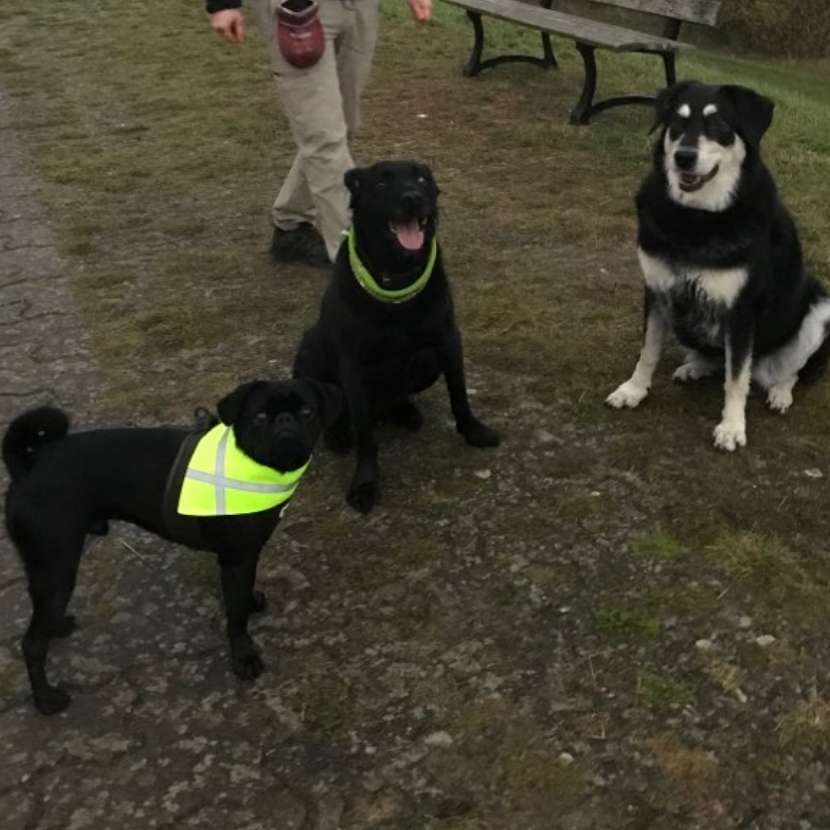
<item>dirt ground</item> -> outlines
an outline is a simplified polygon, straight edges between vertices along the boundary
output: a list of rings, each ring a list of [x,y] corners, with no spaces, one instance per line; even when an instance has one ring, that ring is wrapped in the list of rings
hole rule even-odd
[[[75,699],[60,717],[40,718],[31,706],[18,643],[30,611],[20,568],[7,538],[0,539],[0,811],[4,830],[131,828],[522,830],[830,829],[830,630],[827,496],[828,384],[797,390],[795,407],[784,419],[765,410],[759,395],[748,405],[749,448],[730,457],[710,446],[722,398],[717,379],[684,388],[670,382],[676,352],[670,352],[642,411],[610,413],[601,401],[632,369],[638,346],[640,289],[631,197],[648,159],[650,115],[644,110],[611,112],[584,130],[564,123],[579,89],[579,64],[564,43],[558,74],[510,67],[469,82],[457,74],[470,40],[463,20],[443,7],[429,30],[418,30],[396,6],[384,4],[384,27],[356,158],[418,157],[431,163],[443,192],[441,237],[459,308],[474,406],[505,438],[498,451],[473,451],[455,435],[443,388],[422,396],[427,425],[416,436],[381,430],[382,505],[364,518],[343,502],[352,462],[321,451],[262,560],[259,582],[271,605],[251,628],[268,661],[265,675],[247,687],[229,673],[215,566],[208,557],[163,543],[126,525],[89,544],[73,605],[81,628],[51,650],[50,674],[65,681]],[[69,409],[77,426],[187,422],[194,405],[211,404],[241,379],[286,374],[302,328],[313,320],[324,277],[301,268],[275,270],[267,261],[268,205],[293,148],[270,88],[260,41],[233,52],[213,42],[200,4],[168,3],[159,17],[111,0],[86,7],[37,1],[0,13],[0,424],[33,403],[57,402]],[[748,83],[774,96],[779,105],[766,154],[799,221],[810,266],[830,276],[828,63],[775,66],[706,52],[684,62],[682,74]],[[632,59],[608,60],[604,80],[610,93],[658,84],[657,67]],[[495,42],[513,46],[514,34],[504,29]]]

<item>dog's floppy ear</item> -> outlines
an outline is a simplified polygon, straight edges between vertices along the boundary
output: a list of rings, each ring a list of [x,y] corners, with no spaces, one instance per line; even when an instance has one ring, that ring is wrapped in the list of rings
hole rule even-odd
[[[656,119],[648,134],[651,134],[662,125],[668,124],[672,114],[675,110],[677,99],[696,83],[692,81],[682,81],[659,91],[656,98],[655,105],[655,113]]]
[[[224,424],[231,425],[235,422],[239,415],[247,397],[254,389],[266,385],[265,381],[258,380],[240,384],[235,390],[224,397],[217,404],[217,410],[219,417]]]
[[[302,378],[301,382],[312,390],[317,400],[319,416],[324,428],[329,428],[335,423],[341,412],[344,402],[344,397],[341,389],[336,385],[319,381],[309,378]]]
[[[773,101],[746,87],[731,85],[721,87],[721,92],[734,106],[738,119],[738,131],[742,137],[755,147],[759,145],[762,138],[772,123],[775,105]]]
[[[347,171],[344,176],[344,182],[351,195],[350,206],[352,208],[356,207],[364,184],[364,169],[360,168],[354,168]]]

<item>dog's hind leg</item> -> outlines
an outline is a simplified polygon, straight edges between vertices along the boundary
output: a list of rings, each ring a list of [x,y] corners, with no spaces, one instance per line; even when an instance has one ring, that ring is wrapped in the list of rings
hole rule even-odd
[[[46,678],[46,661],[50,639],[68,636],[75,627],[74,617],[65,613],[74,588],[83,545],[84,532],[78,531],[60,540],[48,538],[39,531],[27,538],[26,548],[21,550],[29,576],[29,590],[33,607],[32,619],[22,641],[22,649],[36,708],[43,714],[53,714],[62,711],[69,705],[71,697],[60,685],[52,686]]]
[[[767,404],[771,410],[784,415],[793,403],[793,396],[792,391],[799,378],[795,375],[787,379],[778,382],[767,389]]]
[[[715,358],[709,357],[694,350],[686,350],[684,363],[679,366],[674,372],[672,377],[676,381],[682,383],[697,380],[715,373],[723,368],[723,363]]]

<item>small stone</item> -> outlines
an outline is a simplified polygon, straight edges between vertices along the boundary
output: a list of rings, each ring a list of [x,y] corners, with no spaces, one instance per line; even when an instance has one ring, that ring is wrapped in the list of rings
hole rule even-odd
[[[815,479],[819,479],[823,477],[823,474],[821,470],[817,468],[810,468],[803,471],[807,477]]]
[[[562,752],[558,757],[559,763],[563,766],[569,766],[573,763],[575,759],[570,753],[566,752]]]
[[[448,747],[452,745],[454,741],[451,735],[445,731],[438,731],[427,735],[424,739],[424,743],[429,746],[438,747]]]
[[[475,476],[482,480],[487,480],[491,477],[492,473],[490,469],[482,469],[474,471]]]
[[[752,620],[749,616],[743,615],[745,616],[741,616],[738,622],[738,627],[745,630],[751,628],[752,624]]]
[[[696,648],[700,651],[705,652],[712,650],[714,644],[711,640],[707,639],[698,639],[695,644]]]
[[[543,444],[547,444],[552,442],[555,440],[555,436],[548,431],[543,429],[538,429],[535,434],[535,437],[539,443]]]
[[[517,573],[527,567],[528,562],[522,555],[517,555],[511,558],[511,564],[509,568],[510,573]]]
[[[774,636],[766,634],[768,635],[762,635],[756,638],[755,643],[762,648],[766,648],[773,644],[777,640]]]
[[[380,774],[373,772],[365,774],[363,781],[364,788],[371,793],[377,793],[384,785],[384,780]]]

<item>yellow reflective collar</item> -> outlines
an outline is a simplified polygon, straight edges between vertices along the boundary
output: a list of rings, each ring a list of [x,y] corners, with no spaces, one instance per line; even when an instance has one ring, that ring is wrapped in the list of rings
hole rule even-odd
[[[193,516],[214,516],[247,514],[271,509],[290,500],[309,462],[296,470],[281,472],[253,460],[237,447],[232,427],[220,423],[207,432],[198,442],[189,460],[180,491],[177,510],[179,514]]]
[[[357,250],[355,229],[352,225],[347,232],[347,241],[350,266],[357,281],[372,297],[381,301],[391,303],[400,303],[412,299],[424,289],[432,274],[437,255],[437,239],[433,237],[428,258],[425,269],[414,282],[402,289],[390,290],[382,288],[376,281],[360,259]]]

